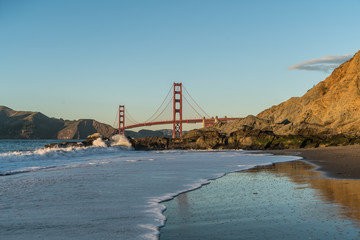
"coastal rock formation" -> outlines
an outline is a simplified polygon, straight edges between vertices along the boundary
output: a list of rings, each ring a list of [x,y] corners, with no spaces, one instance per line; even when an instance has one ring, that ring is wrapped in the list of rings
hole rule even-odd
[[[130,138],[129,140],[131,144],[134,148],[136,150],[162,150],[169,149],[169,143],[171,139],[163,137],[147,137],[145,138]]]
[[[245,128],[234,131],[231,134],[227,135],[214,128],[208,129],[201,129],[193,130],[181,138],[150,137],[134,139],[134,138],[129,139],[129,140],[135,150],[153,150],[176,149],[233,149],[256,150],[279,149],[293,149],[318,147],[337,146],[342,146],[356,144],[360,144],[360,137],[351,137],[343,135],[321,136],[282,135],[277,135],[272,131],[266,131],[248,128]]]
[[[127,137],[128,136],[133,138],[137,138],[156,137],[164,137],[171,138],[172,136],[172,130],[170,129],[152,130],[142,129],[137,132],[133,131],[130,131],[126,130],[125,132]]]
[[[278,105],[265,110],[257,115],[258,118],[270,121],[272,123],[280,123],[284,121],[289,121],[285,127],[273,129],[275,133],[281,135],[293,134],[294,135],[314,135],[316,134],[329,135],[343,134],[351,136],[360,136],[360,51],[355,54],[353,58],[341,65],[333,71],[331,75],[311,89],[301,97],[294,97]]]
[[[79,147],[85,147],[94,146],[94,142],[99,139],[102,141],[98,142],[103,146],[110,146],[110,139],[101,135],[100,133],[94,133],[94,134],[87,136],[85,140],[81,142],[69,142],[69,141],[57,143],[53,143],[45,145],[45,148],[60,148]]]

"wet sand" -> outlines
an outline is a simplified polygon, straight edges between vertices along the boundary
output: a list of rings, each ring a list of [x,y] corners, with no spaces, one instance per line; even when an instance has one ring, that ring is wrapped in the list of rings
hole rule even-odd
[[[279,150],[267,151],[275,154],[290,155],[297,155],[301,156],[306,160],[318,166],[318,170],[323,171],[326,176],[334,178],[360,179],[360,145],[354,145],[350,146],[340,146],[336,147],[316,148],[308,149],[286,150]]]
[[[360,232],[360,180],[327,178],[320,171],[315,171],[316,166],[303,161],[292,161],[294,162],[279,163],[269,166],[257,167],[251,170],[228,174],[195,191],[183,193],[171,201],[164,203],[168,209],[164,212],[167,218],[166,224],[161,230],[160,239],[296,239],[358,239]],[[318,157],[314,151],[309,151],[312,156]],[[322,155],[327,151],[320,151]]]
[[[357,239],[360,235],[360,179],[360,145],[320,148],[308,149],[274,150],[266,152],[282,155],[294,155],[303,157],[305,161],[297,161],[285,163],[278,163],[271,166],[257,167],[247,171],[229,174],[195,191],[182,194],[165,204],[168,208],[164,213],[168,219],[165,225],[161,230],[160,239],[216,239],[220,237],[224,239]]]

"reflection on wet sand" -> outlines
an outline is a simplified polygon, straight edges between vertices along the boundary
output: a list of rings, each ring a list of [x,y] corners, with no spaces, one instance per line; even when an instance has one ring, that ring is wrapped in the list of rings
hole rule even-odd
[[[180,194],[177,198],[176,196],[176,201],[178,205],[178,208],[181,210],[180,213],[187,214],[189,214],[189,204],[188,200],[189,201],[186,193],[184,194]]]
[[[338,179],[326,178],[320,171],[313,171],[316,167],[313,165],[303,161],[295,161],[291,162],[279,163],[269,166],[258,167],[244,172],[255,173],[263,171],[274,173],[280,177],[288,177],[293,182],[297,184],[307,184],[309,188],[316,190],[319,198],[328,202],[337,204],[341,209],[340,213],[357,221],[360,223],[360,180],[344,179]]]
[[[288,239],[360,239],[360,180],[348,180],[330,179],[323,176],[321,172],[315,171],[315,166],[303,161],[295,161],[293,162],[279,163],[269,166],[265,166],[226,175],[197,190],[181,194],[171,201],[163,203],[168,208],[164,213],[167,218],[166,224],[160,231],[160,239]]]

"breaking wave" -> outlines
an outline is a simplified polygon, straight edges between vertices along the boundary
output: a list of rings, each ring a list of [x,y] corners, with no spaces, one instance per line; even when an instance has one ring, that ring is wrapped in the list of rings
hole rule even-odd
[[[56,148],[44,148],[28,151],[16,151],[5,153],[0,153],[0,176],[11,175],[20,173],[24,173],[38,171],[72,168],[74,167],[97,166],[100,164],[109,163],[103,160],[109,158],[115,154],[120,156],[132,149],[121,145],[107,147],[107,146],[100,138],[100,141],[94,141],[95,145],[90,147],[78,147]]]
[[[111,146],[120,146],[131,147],[131,143],[128,140],[124,135],[120,135],[118,134],[113,136],[112,135],[113,144],[112,142]]]
[[[45,159],[50,158],[54,159],[63,157],[67,157],[76,156],[76,157],[92,155],[97,154],[116,153],[120,151],[126,151],[130,148],[120,147],[108,147],[100,145],[88,147],[79,147],[57,148],[44,148],[31,151],[16,151],[8,153],[0,153],[0,160],[9,160],[14,159],[14,160],[30,158],[33,159]]]

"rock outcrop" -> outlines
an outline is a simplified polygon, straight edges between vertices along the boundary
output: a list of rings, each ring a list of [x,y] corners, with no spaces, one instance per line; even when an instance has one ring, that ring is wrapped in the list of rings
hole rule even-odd
[[[133,139],[129,139],[135,150],[152,150],[175,149],[233,149],[256,150],[279,149],[293,149],[317,147],[336,146],[341,146],[353,144],[360,144],[360,137],[355,137],[351,138],[344,135],[320,136],[283,135],[277,135],[272,131],[260,130],[245,127],[232,132],[228,135],[215,128],[210,128],[194,130],[191,131],[181,138],[174,139],[162,137],[152,137]]]
[[[356,136],[360,136],[360,51],[355,54],[353,58],[336,68],[328,78],[318,84],[301,97],[294,97],[278,105],[265,110],[257,115],[258,118],[270,121],[272,123],[280,123],[287,120],[288,124],[280,128],[273,129],[275,133],[281,135],[319,135],[334,135],[341,134],[348,135],[352,137]]]
[[[134,138],[138,138],[155,137],[164,137],[171,138],[172,136],[172,130],[170,129],[152,130],[142,129],[137,132],[133,131],[126,130],[125,132],[126,136],[128,136]]]
[[[110,141],[112,141],[108,138],[103,136],[99,133],[95,133],[88,136],[87,136],[85,140],[80,142],[71,142],[69,141],[57,143],[53,143],[45,145],[45,148],[58,148],[81,147],[85,147],[94,146],[94,142],[99,139],[101,140],[101,145],[105,146],[109,146],[111,145]]]

